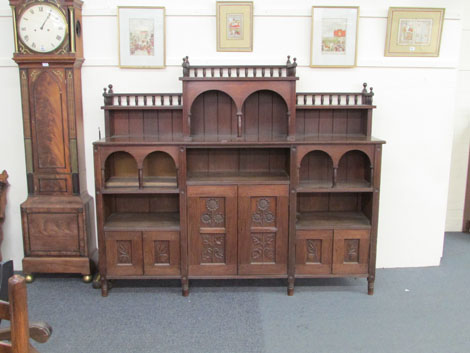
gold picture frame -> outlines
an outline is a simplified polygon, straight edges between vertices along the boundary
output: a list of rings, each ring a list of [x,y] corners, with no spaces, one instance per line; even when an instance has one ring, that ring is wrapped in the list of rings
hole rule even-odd
[[[217,33],[217,51],[222,52],[249,52],[253,51],[253,2],[231,2],[219,1],[216,3]]]
[[[310,61],[310,67],[337,68],[350,68],[357,66],[357,44],[359,21],[359,6],[313,6],[312,11]]]
[[[444,8],[416,8],[390,7],[388,13],[387,32],[384,56],[407,57],[413,56],[418,57],[435,57],[439,56],[440,46],[445,10]]]
[[[166,64],[166,55],[165,51],[166,43],[166,38],[165,7],[135,7],[123,6],[117,8],[118,25],[119,65],[120,68],[140,68],[144,69],[151,68],[165,68]]]

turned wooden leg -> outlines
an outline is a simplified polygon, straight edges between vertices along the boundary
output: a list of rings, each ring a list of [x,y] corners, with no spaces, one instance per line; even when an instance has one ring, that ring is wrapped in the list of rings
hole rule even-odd
[[[368,279],[368,295],[373,295],[374,293],[374,287],[375,277],[373,276],[369,276]]]
[[[107,279],[103,276],[102,278],[101,276],[101,293],[103,297],[107,297],[108,295],[108,283]]]
[[[287,291],[288,296],[293,296],[294,294],[294,286],[295,278],[293,276],[289,276],[288,279],[288,293]]]
[[[34,281],[34,277],[33,274],[25,274],[25,279],[27,283],[32,283]]]
[[[185,297],[189,296],[189,282],[188,278],[184,277],[181,279],[182,287],[182,295]]]

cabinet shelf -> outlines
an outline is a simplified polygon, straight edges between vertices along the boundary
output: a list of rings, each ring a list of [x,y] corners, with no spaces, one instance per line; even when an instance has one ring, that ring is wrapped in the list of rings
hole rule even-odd
[[[135,231],[167,230],[178,231],[180,228],[179,212],[166,212],[162,213],[112,213],[107,219],[104,225],[104,231],[121,231],[126,230]]]
[[[324,229],[369,229],[371,226],[371,222],[364,213],[360,212],[322,211],[323,212],[305,212],[298,214],[297,218],[296,227],[297,230]]]
[[[368,181],[358,182],[339,182],[333,188],[333,184],[331,181],[317,180],[311,180],[307,181],[300,181],[298,189],[297,187],[297,192],[309,193],[316,192],[314,193],[323,192],[373,192],[373,188]]]
[[[188,174],[187,183],[189,185],[201,185],[210,184],[214,185],[231,184],[261,184],[265,183],[274,184],[289,184],[289,175],[284,171],[272,172],[200,172]]]

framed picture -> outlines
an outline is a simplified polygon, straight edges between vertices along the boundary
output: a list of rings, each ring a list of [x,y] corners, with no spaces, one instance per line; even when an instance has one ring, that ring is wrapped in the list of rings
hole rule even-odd
[[[119,66],[122,68],[165,68],[165,7],[118,7],[119,58]]]
[[[217,51],[253,51],[253,2],[217,2],[216,6],[217,20]]]
[[[439,56],[440,45],[445,9],[443,8],[403,8],[389,7],[385,52],[385,56]]]
[[[312,11],[311,55],[310,67],[352,67],[356,66],[359,7],[339,7],[313,6]]]

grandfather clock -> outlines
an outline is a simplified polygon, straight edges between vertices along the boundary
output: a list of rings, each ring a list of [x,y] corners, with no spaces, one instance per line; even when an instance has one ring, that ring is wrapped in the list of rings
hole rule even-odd
[[[81,30],[81,16],[82,0],[10,0],[13,16],[15,51],[13,58],[19,67],[22,102],[28,193],[28,198],[21,206],[24,249],[23,270],[28,281],[33,281],[33,273],[81,273],[85,281],[91,281],[91,273],[96,254],[96,244],[92,219],[92,200],[86,190],[81,87],[81,68],[83,61],[83,42]]]

